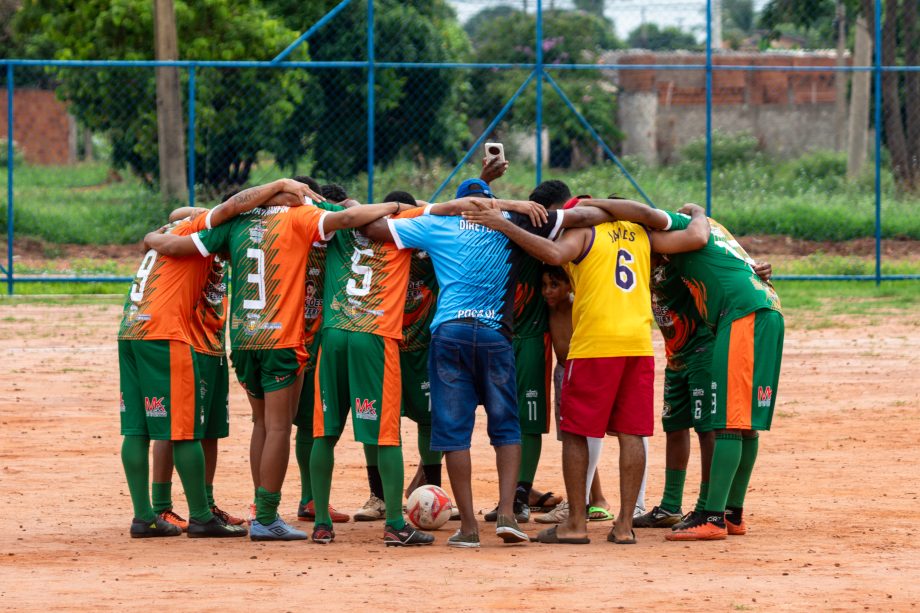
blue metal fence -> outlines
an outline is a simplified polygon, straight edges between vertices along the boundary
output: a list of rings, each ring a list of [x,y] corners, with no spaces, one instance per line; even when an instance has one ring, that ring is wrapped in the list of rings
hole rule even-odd
[[[14,269],[14,119],[14,96],[16,69],[20,67],[56,67],[72,69],[178,67],[187,71],[187,169],[190,205],[195,205],[196,181],[196,101],[201,69],[338,70],[366,70],[366,101],[367,201],[374,201],[375,165],[375,127],[378,111],[375,99],[376,76],[382,70],[475,70],[528,71],[525,79],[478,136],[470,140],[468,148],[431,196],[433,202],[459,173],[533,82],[535,86],[535,184],[543,180],[544,154],[541,142],[544,126],[544,82],[557,95],[583,128],[641,197],[654,206],[648,192],[628,170],[616,153],[573,102],[553,76],[574,71],[635,70],[705,71],[705,152],[706,210],[712,213],[714,184],[713,153],[713,76],[718,72],[746,71],[848,73],[871,72],[874,78],[874,133],[875,275],[789,275],[776,277],[788,279],[874,281],[920,279],[920,274],[882,275],[882,115],[882,75],[887,72],[909,73],[920,70],[920,66],[888,66],[882,64],[882,0],[875,1],[874,30],[874,61],[872,66],[812,66],[728,65],[715,63],[712,39],[712,0],[706,0],[705,64],[567,63],[545,64],[544,59],[544,13],[542,0],[536,1],[533,63],[420,62],[393,62],[376,60],[374,2],[367,2],[366,55],[364,61],[288,61],[288,57],[349,5],[352,0],[343,0],[270,61],[194,61],[42,60],[2,59],[0,63],[5,67],[7,91],[7,258],[0,270],[6,281],[8,294],[13,294],[16,283],[127,281],[131,279],[114,276],[16,276]]]

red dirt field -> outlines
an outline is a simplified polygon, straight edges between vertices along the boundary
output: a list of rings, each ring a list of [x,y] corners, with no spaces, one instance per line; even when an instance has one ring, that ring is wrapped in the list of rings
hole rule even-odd
[[[589,546],[539,545],[503,546],[484,524],[482,550],[456,551],[444,546],[453,524],[438,531],[434,547],[393,551],[382,546],[382,523],[340,525],[336,542],[325,547],[306,542],[258,544],[249,541],[129,540],[127,533],[132,511],[119,459],[117,358],[114,340],[120,308],[110,305],[56,306],[0,303],[0,578],[0,604],[5,610],[82,611],[141,609],[252,611],[338,610],[599,610],[643,608],[649,610],[910,610],[920,605],[920,494],[918,428],[920,424],[920,314],[911,311],[871,327],[866,319],[839,319],[827,328],[807,329],[790,316],[774,431],[764,436],[746,507],[749,535],[718,542],[683,544],[664,542],[662,531],[640,530],[636,546],[617,546],[604,541],[610,523],[591,524]],[[242,514],[251,494],[247,457],[249,433],[248,406],[238,385],[231,397],[232,436],[222,444],[216,486],[218,504]],[[332,501],[341,510],[358,508],[367,496],[362,450],[347,434],[339,445]],[[474,438],[474,484],[477,508],[491,508],[497,492],[494,462],[481,417]],[[536,487],[562,492],[559,443],[546,437]],[[647,506],[657,503],[663,483],[664,437],[651,439]],[[616,499],[616,442],[609,438],[601,466],[607,498]],[[293,516],[300,488],[293,455],[281,505],[287,519]],[[403,422],[408,476],[417,459],[413,424]],[[693,459],[684,498],[686,510],[695,500],[699,468]],[[180,514],[187,510],[177,477],[174,496]],[[656,334],[659,371],[664,367]],[[660,372],[655,406],[660,406]]]

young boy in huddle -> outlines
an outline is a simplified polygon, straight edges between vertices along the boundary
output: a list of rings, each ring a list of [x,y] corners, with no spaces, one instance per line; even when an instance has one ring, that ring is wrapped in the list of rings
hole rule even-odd
[[[552,343],[557,362],[553,373],[555,414],[557,438],[560,438],[559,424],[561,391],[566,361],[573,332],[572,313],[573,295],[570,281],[564,269],[558,266],[545,266],[542,276],[542,295],[548,307],[549,315],[549,325]],[[588,505],[589,519],[596,520],[610,519],[609,505],[603,495],[597,471],[597,464],[600,454],[602,439],[589,439],[589,466],[587,480],[589,495]],[[559,523],[567,519],[569,511],[568,502],[563,502],[552,511],[536,517],[538,523]]]

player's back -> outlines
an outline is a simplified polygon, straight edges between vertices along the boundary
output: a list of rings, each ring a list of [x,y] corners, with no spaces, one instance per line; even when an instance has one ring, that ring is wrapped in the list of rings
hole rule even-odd
[[[430,326],[435,314],[436,304],[439,288],[436,277],[433,262],[426,251],[419,250],[414,252],[411,259],[409,280],[403,314],[402,329],[402,337],[400,344],[400,351],[414,351],[427,348],[430,342],[431,336]]]
[[[651,335],[650,246],[647,232],[640,224],[622,221],[599,224],[591,229],[592,239],[586,252],[567,265],[575,296],[573,307],[573,320],[574,330],[568,358],[644,356],[652,355]]]
[[[659,256],[651,275],[651,291],[653,316],[663,336],[669,367],[677,369],[682,368],[683,356],[693,352],[711,343],[714,337],[711,331],[704,323],[695,306],[693,298],[675,266],[669,260]]]
[[[225,341],[226,317],[228,308],[227,289],[227,274],[228,262],[220,255],[215,255],[211,258],[211,266],[202,291],[194,308],[194,316],[191,322],[191,338],[193,347],[197,352],[213,355],[222,355],[226,354]]]
[[[193,312],[211,269],[211,259],[194,257],[176,258],[160,254],[150,249],[144,256],[128,293],[118,334],[119,340],[177,340],[191,344]],[[204,228],[204,214],[193,220],[184,220],[172,225],[168,231],[179,236],[188,236]]]

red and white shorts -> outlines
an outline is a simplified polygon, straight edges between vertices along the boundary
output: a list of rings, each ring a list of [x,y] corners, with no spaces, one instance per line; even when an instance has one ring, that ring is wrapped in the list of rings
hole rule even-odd
[[[654,429],[654,358],[650,356],[629,356],[631,357],[574,358],[567,361],[562,385],[560,429],[565,432],[588,437],[602,437],[606,434],[627,434],[641,436],[652,436]]]

